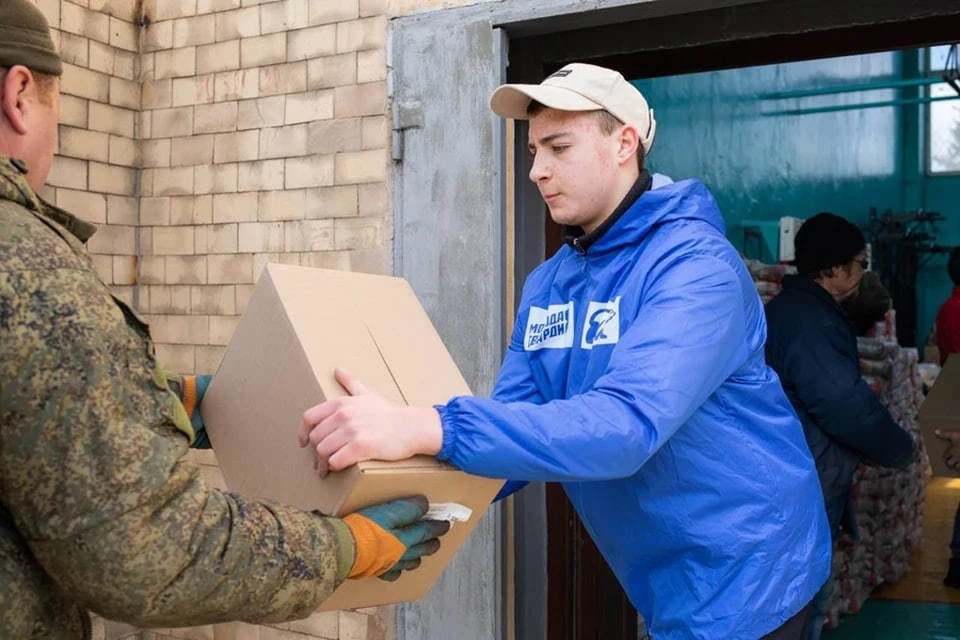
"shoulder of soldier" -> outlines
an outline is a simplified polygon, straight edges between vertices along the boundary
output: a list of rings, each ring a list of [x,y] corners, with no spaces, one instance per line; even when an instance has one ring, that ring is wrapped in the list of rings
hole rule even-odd
[[[0,198],[0,272],[64,268],[88,268],[84,259],[56,229],[55,223],[43,221],[33,212],[19,203]]]

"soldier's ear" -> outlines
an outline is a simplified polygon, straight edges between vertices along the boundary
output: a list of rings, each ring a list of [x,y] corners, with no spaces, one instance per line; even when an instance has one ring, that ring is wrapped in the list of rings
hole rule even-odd
[[[30,71],[22,65],[15,65],[7,71],[2,84],[3,94],[1,103],[4,116],[10,126],[17,134],[22,135],[26,134],[28,130],[27,121],[29,112],[32,108],[37,96],[30,97],[30,92],[36,93],[38,89],[36,81]]]

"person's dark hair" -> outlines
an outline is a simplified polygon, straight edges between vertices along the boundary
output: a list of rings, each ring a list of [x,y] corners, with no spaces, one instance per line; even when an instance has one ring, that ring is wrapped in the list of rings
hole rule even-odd
[[[948,273],[955,286],[960,286],[960,246],[954,248],[950,251],[947,265]]]
[[[606,135],[610,135],[619,127],[626,124],[609,112],[601,109],[590,113],[595,114],[599,126],[602,132]],[[534,117],[543,111],[548,108],[541,103],[532,99],[526,111],[528,117]],[[642,144],[638,144],[636,155],[638,164],[638,171],[643,172],[645,165],[645,153]]]
[[[821,212],[808,219],[802,224],[795,237],[795,263],[799,274],[813,279],[817,279],[829,276],[832,269],[848,264],[866,247],[865,239],[860,229],[848,220],[829,212]]]

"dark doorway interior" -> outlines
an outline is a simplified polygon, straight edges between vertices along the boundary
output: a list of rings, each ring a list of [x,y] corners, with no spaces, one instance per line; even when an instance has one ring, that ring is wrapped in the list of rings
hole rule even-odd
[[[956,0],[875,0],[870,2],[843,0],[776,0],[744,2],[729,7],[701,10],[705,5],[718,3],[678,0],[674,3],[654,2],[503,26],[510,37],[509,82],[538,82],[568,61],[587,61],[618,69],[630,79],[734,68],[924,46],[955,41],[960,30],[960,3]],[[610,570],[594,546],[559,485],[548,485],[546,493],[548,556],[546,629],[527,629],[522,615],[518,616],[517,638],[548,638],[552,640],[636,640],[637,616]],[[517,164],[515,174],[517,246],[528,250],[516,256],[517,282],[522,282],[532,268],[561,245],[559,228],[551,222],[536,188],[527,180],[530,164],[525,126],[519,125],[515,139]],[[523,572],[524,549],[518,549],[519,571]],[[673,15],[663,15],[673,6]],[[517,528],[531,525],[520,521]]]

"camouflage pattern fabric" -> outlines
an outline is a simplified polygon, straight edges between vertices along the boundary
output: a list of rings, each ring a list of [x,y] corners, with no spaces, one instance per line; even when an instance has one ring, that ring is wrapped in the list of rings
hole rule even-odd
[[[180,401],[171,391],[155,358],[147,327],[130,308],[112,297],[93,269],[82,244],[94,228],[39,200],[7,157],[0,155],[0,628],[3,638],[86,638],[89,634],[88,611],[144,627],[198,625],[224,621],[273,622],[305,617],[344,580],[354,560],[353,539],[343,522],[275,504],[249,501],[207,487],[197,467],[183,459],[194,433]]]

